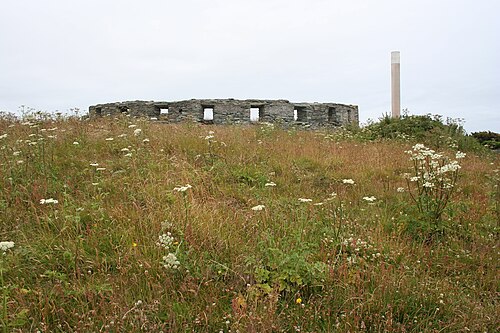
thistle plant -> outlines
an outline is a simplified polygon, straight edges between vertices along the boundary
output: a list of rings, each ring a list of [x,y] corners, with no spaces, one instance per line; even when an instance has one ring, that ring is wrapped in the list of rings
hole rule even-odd
[[[416,205],[419,213],[430,218],[431,222],[435,224],[439,223],[443,213],[450,201],[453,194],[461,167],[457,160],[465,157],[465,153],[457,152],[454,160],[443,154],[437,153],[433,150],[426,147],[422,144],[415,144],[412,149],[407,151],[413,164],[413,174],[405,174],[409,195]]]

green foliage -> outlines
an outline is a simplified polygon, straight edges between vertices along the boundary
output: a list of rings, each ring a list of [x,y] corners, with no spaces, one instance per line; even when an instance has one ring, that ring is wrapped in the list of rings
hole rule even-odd
[[[404,115],[399,118],[393,118],[387,115],[382,118],[377,122],[372,122],[362,128],[353,131],[356,137],[369,141],[383,139],[418,142],[425,144],[437,149],[449,148],[458,149],[464,151],[484,152],[484,149],[473,136],[467,135],[462,124],[462,120],[447,118],[445,121],[441,115]]]
[[[493,132],[489,131],[484,131],[480,132],[473,132],[471,135],[475,138],[483,145],[493,150],[497,150],[500,149],[500,134],[498,133]]]

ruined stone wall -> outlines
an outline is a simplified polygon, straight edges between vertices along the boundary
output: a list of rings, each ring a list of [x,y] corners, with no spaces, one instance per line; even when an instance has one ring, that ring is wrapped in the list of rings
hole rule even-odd
[[[90,117],[110,115],[123,113],[132,116],[155,118],[170,122],[197,122],[219,124],[244,124],[253,123],[250,118],[251,109],[258,110],[259,117],[258,122],[278,123],[287,126],[302,126],[315,128],[322,127],[336,127],[359,122],[358,106],[332,103],[292,103],[286,100],[262,100],[250,99],[246,100],[224,99],[192,99],[190,100],[169,102],[135,101],[100,104],[88,107]],[[206,114],[210,109],[213,114],[213,119],[207,119]]]

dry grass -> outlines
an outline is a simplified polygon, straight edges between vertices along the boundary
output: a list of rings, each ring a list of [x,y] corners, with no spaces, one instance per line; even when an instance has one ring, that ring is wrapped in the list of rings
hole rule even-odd
[[[404,222],[412,204],[408,195],[395,190],[406,184],[402,176],[411,166],[404,152],[411,143],[336,140],[317,132],[279,130],[264,126],[235,127],[157,124],[124,118],[93,121],[68,120],[23,124],[7,120],[0,121],[0,155],[0,241],[13,240],[17,245],[2,258],[8,326],[7,331],[40,332],[219,332],[354,332],[358,331],[419,332],[494,331],[498,329],[498,157],[470,156],[464,160],[458,187],[446,216],[447,232],[430,243],[404,231]],[[162,267],[162,256],[174,251],[180,263],[178,270]],[[175,240],[169,251],[157,245],[158,236],[169,231]],[[40,199],[57,198],[58,204],[40,205]],[[180,193],[173,188],[188,184],[193,187]],[[374,196],[378,199],[371,205],[362,197]],[[342,179],[354,179],[355,185],[344,185]],[[260,203],[266,207],[260,211],[250,209]],[[310,203],[299,203],[298,198],[313,199]],[[137,127],[143,129],[139,136],[132,134]],[[204,139],[213,130],[214,139]],[[106,170],[97,171],[94,162]]]

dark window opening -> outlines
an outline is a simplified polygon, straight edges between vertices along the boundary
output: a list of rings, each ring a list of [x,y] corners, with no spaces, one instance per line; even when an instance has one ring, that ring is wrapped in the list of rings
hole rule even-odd
[[[206,121],[213,121],[214,117],[214,107],[212,106],[203,106],[203,120]]]
[[[338,123],[338,119],[337,112],[335,107],[330,107],[328,110],[328,122],[331,123],[337,124]]]
[[[126,106],[120,106],[119,109],[120,112],[126,114],[130,112],[130,109]]]
[[[299,122],[307,122],[307,112],[305,108],[306,107],[295,107],[294,112],[294,120],[298,121]]]
[[[102,109],[101,107],[97,107],[96,109],[95,107],[95,111],[96,115],[101,116],[102,114]]]

